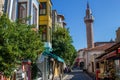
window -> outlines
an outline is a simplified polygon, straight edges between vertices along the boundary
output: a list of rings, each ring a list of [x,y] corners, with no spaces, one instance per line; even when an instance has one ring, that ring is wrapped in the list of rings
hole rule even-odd
[[[40,27],[39,28],[42,33],[41,35],[42,41],[47,41],[47,26],[45,25],[40,25]]]
[[[4,11],[6,14],[7,10],[8,0],[5,0],[4,5]]]
[[[47,13],[47,9],[46,2],[41,2],[39,8],[40,6],[40,15],[45,15]]]
[[[50,26],[49,29],[49,30],[50,42],[52,41],[52,30]]]
[[[10,6],[11,0],[8,0],[7,3],[7,9],[6,7],[7,11],[6,13],[10,14]]]
[[[51,18],[52,16],[52,10],[50,6],[50,11],[49,12]]]
[[[100,66],[99,63],[96,63],[96,67],[97,69],[101,67]]]
[[[37,7],[36,9],[35,5],[33,5],[33,24],[37,24]]]
[[[14,21],[16,17],[16,11],[15,13],[16,9],[16,3],[15,5],[16,1],[13,1],[12,10],[12,14],[11,19]]]
[[[23,20],[23,18],[26,18],[27,16],[27,2],[21,2],[23,3],[18,3],[18,19],[22,19],[22,20],[21,22],[24,23],[26,23],[26,20],[25,19]]]

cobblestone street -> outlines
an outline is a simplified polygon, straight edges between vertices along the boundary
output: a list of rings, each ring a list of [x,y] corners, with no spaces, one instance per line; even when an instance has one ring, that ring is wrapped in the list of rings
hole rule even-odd
[[[67,75],[64,79],[65,80],[94,80],[90,77],[85,73],[79,70],[73,70],[72,72]]]

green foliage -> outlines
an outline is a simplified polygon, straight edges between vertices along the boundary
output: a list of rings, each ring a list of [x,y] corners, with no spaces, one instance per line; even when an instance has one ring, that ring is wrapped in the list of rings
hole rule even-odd
[[[10,76],[12,72],[16,67],[17,65],[18,67],[18,62],[22,61],[24,59],[29,59],[34,63],[36,60],[38,54],[40,54],[43,49],[43,44],[40,39],[40,34],[39,34],[31,29],[34,27],[29,25],[19,23],[17,22],[11,22],[5,14],[4,15],[0,17],[0,70],[2,73],[3,71],[6,76]]]
[[[75,57],[76,57],[76,51],[73,45],[72,44],[72,39],[69,33],[69,29],[62,28],[58,28],[57,30],[53,32],[53,38],[52,43],[53,53],[57,53],[56,54],[64,59],[66,63],[72,65],[73,62]]]
[[[36,64],[34,62],[32,65],[32,69],[31,67],[32,71],[31,75],[32,73],[32,79],[35,79],[37,77],[38,69]]]

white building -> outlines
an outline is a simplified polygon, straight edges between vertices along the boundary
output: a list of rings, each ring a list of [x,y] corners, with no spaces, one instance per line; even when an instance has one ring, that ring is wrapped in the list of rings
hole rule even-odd
[[[93,72],[93,74],[96,70],[96,62],[95,58],[102,54],[103,53],[105,52],[103,51],[110,47],[114,44],[114,42],[110,42],[108,43],[102,44],[98,46],[96,46],[93,48],[88,49],[84,50],[83,54],[84,52],[83,57],[85,60],[84,59],[85,63],[85,67],[88,71],[89,72]]]
[[[53,31],[57,29],[57,27],[65,28],[66,24],[64,21],[65,20],[64,15],[62,15],[58,14],[56,10],[52,10],[52,21]]]

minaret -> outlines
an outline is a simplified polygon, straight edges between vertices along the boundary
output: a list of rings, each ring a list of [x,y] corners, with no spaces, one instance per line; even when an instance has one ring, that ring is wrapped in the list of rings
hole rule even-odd
[[[86,29],[87,39],[87,48],[93,48],[94,47],[93,34],[93,28],[94,16],[93,18],[92,13],[89,6],[89,3],[87,3],[86,16],[84,17],[84,21],[86,25]]]

